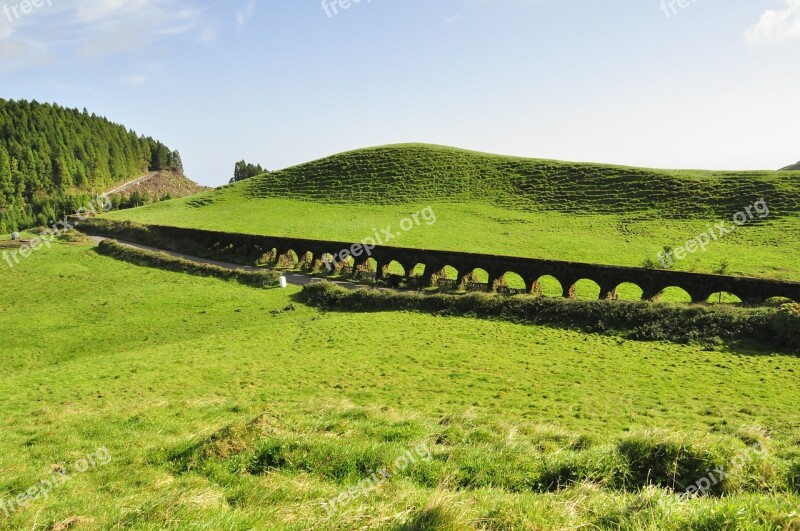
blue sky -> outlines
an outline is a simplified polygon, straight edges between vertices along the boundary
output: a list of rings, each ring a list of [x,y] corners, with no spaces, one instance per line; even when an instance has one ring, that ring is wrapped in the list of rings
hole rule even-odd
[[[345,7],[347,0],[326,0],[327,12],[317,0],[36,0],[38,7],[21,5],[21,0],[0,0],[0,98],[46,101],[90,110],[181,150],[188,176],[206,185],[219,185],[230,178],[235,160],[244,159],[277,169],[349,149],[398,142],[427,142],[513,155],[673,168],[746,169],[782,167],[799,159],[800,85],[800,0],[553,0],[363,0]]]

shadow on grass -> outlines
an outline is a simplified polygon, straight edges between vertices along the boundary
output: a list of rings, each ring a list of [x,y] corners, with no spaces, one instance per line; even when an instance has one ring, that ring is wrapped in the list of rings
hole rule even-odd
[[[417,513],[411,520],[394,528],[395,531],[418,531],[441,530],[449,530],[464,529],[464,526],[458,525],[457,521],[449,511],[437,505],[436,507],[426,508]]]
[[[696,344],[708,350],[725,350],[739,355],[767,355],[776,353],[797,354],[797,347],[779,334],[779,317],[786,312],[768,308],[747,309],[713,306],[697,306],[644,302],[616,301],[586,301],[544,297],[524,296],[506,297],[492,294],[472,293],[461,295],[434,294],[430,295],[381,289],[347,291],[329,283],[322,282],[305,286],[301,292],[293,296],[294,301],[326,311],[365,313],[408,311],[443,316],[453,316],[505,321],[514,323],[545,326],[613,336],[636,341],[667,341],[679,344]]]
[[[228,269],[214,265],[197,262],[175,257],[165,253],[157,252],[126,246],[112,240],[104,240],[94,251],[98,254],[143,267],[150,267],[172,272],[204,277],[211,277],[226,280],[232,280],[247,286],[257,288],[278,288],[281,274],[274,271],[247,271]]]

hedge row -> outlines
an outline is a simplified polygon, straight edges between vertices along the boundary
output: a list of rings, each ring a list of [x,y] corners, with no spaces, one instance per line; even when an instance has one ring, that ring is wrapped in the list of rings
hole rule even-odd
[[[122,245],[113,240],[105,240],[99,244],[98,253],[137,265],[151,267],[198,276],[221,278],[225,280],[233,280],[249,286],[262,288],[279,286],[280,274],[274,271],[245,271],[231,270],[213,265],[200,263],[173,257],[163,253],[154,252]]]
[[[81,222],[78,229],[88,234],[102,236],[203,258],[245,265],[253,265],[266,251],[257,245],[258,236],[227,233],[218,233],[187,228],[150,226],[128,221],[119,221],[100,218],[91,218]]]
[[[778,341],[794,348],[800,351],[800,304],[787,304],[782,306],[773,319],[773,329]]]
[[[682,343],[751,340],[776,348],[800,352],[800,305],[794,304],[786,305],[779,311],[764,308],[752,309],[718,306],[696,306],[664,304],[636,301],[580,301],[557,298],[524,296],[509,297],[480,293],[461,295],[431,295],[383,290],[367,290],[347,291],[328,282],[307,285],[299,296],[308,304],[325,310],[367,312],[402,310],[445,315],[494,318],[515,322],[573,328],[599,333],[618,333],[635,340],[665,340]]]

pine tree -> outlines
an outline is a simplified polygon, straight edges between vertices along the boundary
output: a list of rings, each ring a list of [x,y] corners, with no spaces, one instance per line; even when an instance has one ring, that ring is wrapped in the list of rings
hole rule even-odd
[[[171,164],[181,166],[179,154],[151,138],[141,136],[102,117],[91,114],[85,109],[66,109],[57,105],[41,104],[35,101],[11,101],[0,98],[0,208],[0,227],[17,229],[26,228],[52,214],[69,214],[71,209],[79,207],[89,192],[99,193],[120,182],[141,176],[150,167],[161,170]]]
[[[259,164],[257,165],[249,164],[243,160],[235,163],[234,175],[230,182],[231,183],[239,182],[268,172]]]
[[[5,148],[0,144],[0,206],[3,206],[12,202],[15,190],[11,169],[11,160]]]
[[[182,160],[179,152],[176,149],[172,154],[172,166],[182,175],[184,171]]]

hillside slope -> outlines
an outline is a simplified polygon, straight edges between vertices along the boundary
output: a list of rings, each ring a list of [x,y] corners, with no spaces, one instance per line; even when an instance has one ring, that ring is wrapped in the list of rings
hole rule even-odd
[[[60,215],[74,212],[75,205],[84,206],[90,194],[97,194],[120,183],[169,167],[181,167],[180,155],[152,138],[140,136],[122,126],[88,112],[35,102],[0,100],[0,232],[43,224]]]
[[[244,183],[246,196],[253,198],[280,197],[336,203],[394,204],[410,202],[427,202],[488,203],[517,210],[593,214],[645,214],[658,218],[691,218],[728,215],[761,198],[766,198],[779,215],[800,214],[800,172],[738,172],[670,171],[617,166],[507,157],[437,146],[412,144],[387,146],[348,152],[257,177]]]
[[[800,171],[800,162],[797,163],[786,167],[781,170],[782,171]]]
[[[629,266],[655,261],[665,246],[678,247],[722,221],[732,226],[732,216],[763,198],[769,206],[769,217],[752,219],[745,226],[674,266],[680,270],[714,273],[724,262],[729,273],[800,281],[800,172],[740,172],[669,171],[505,157],[434,146],[405,145],[381,147],[345,153],[261,176],[189,198],[108,214],[111,218],[166,225],[255,234],[357,242],[390,225],[395,231],[403,218],[431,206],[437,221],[401,233],[390,245]]]
[[[119,190],[110,192],[109,195],[120,195],[128,197],[137,192],[142,195],[149,197],[162,198],[162,197],[177,198],[181,198],[194,195],[209,190],[209,188],[200,185],[191,180],[180,172],[170,169],[155,172],[151,177]]]

